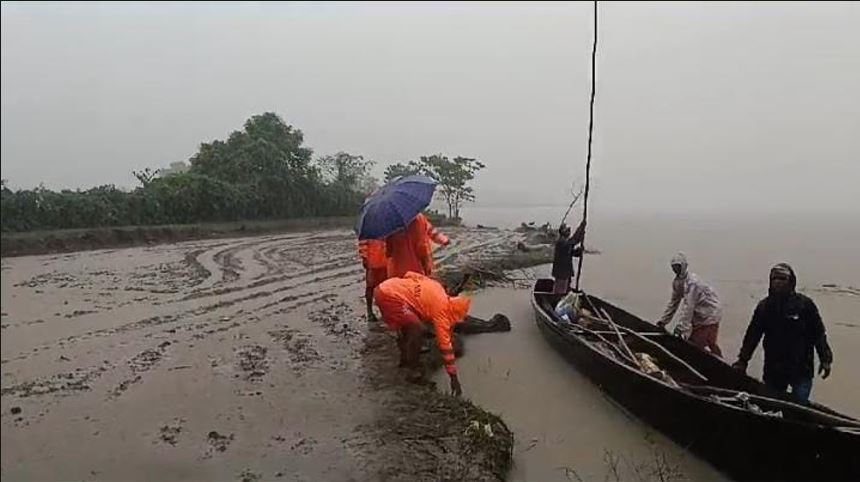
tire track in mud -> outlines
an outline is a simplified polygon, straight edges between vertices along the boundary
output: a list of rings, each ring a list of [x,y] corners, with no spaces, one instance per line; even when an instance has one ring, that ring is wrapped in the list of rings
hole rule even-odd
[[[215,253],[212,258],[218,268],[221,272],[221,279],[215,285],[231,283],[239,279],[244,269],[236,255],[239,251],[256,246],[266,241],[256,241],[258,242],[244,243],[228,247]]]
[[[174,301],[174,303],[207,297],[218,296],[235,293],[317,274],[328,274],[270,290],[257,292],[173,314],[157,315],[116,327],[91,331],[80,335],[73,335],[59,340],[55,346],[63,347],[68,343],[148,328],[189,319],[238,304],[294,290],[304,285],[318,285],[339,278],[346,278],[357,276],[356,283],[360,281],[360,276],[364,270],[353,261],[355,257],[353,252],[343,253],[341,248],[341,254],[331,258],[334,260],[308,270],[255,281],[247,285],[221,288],[202,292],[194,292]],[[449,263],[452,259],[465,257],[474,252],[479,252],[495,245],[502,246],[519,237],[514,234],[508,234],[486,241],[472,242],[467,235],[462,241],[456,240],[452,247],[437,251],[437,261],[441,266]],[[36,348],[31,352],[2,362],[25,360],[34,353],[50,349],[52,345],[43,345]],[[257,310],[264,310],[274,305],[291,301],[296,298],[293,294],[261,306]],[[278,238],[240,244],[239,246],[258,246],[268,243],[280,243],[283,239]],[[342,241],[347,238],[341,234],[322,237],[333,241]],[[318,246],[319,239],[306,239],[300,244]],[[186,254],[185,259],[192,257],[196,258],[204,250],[198,249]],[[353,282],[334,287],[337,288],[351,286]],[[354,266],[352,270],[344,270],[349,266]],[[237,249],[237,245],[227,249]],[[282,249],[290,249],[289,245]],[[219,245],[224,247],[226,242]]]
[[[314,303],[333,303],[337,298],[336,292],[353,287],[360,287],[363,270],[358,263],[351,234],[336,233],[327,235],[262,238],[250,242],[179,245],[169,248],[159,248],[164,256],[183,250],[180,259],[192,274],[192,281],[184,285],[186,291],[193,290],[173,301],[162,298],[151,304],[161,305],[239,293],[281,283],[288,283],[269,290],[251,292],[237,297],[173,312],[168,311],[118,326],[103,328],[65,337],[50,343],[40,345],[13,358],[1,360],[3,364],[22,361],[49,350],[69,350],[77,344],[102,338],[112,339],[113,345],[124,345],[123,339],[137,338],[136,331],[168,327],[160,331],[171,334],[187,332],[184,342],[196,340],[258,322],[268,317],[280,315]],[[212,276],[211,272],[199,258],[219,248],[214,257],[224,263],[231,264],[230,257],[243,250],[249,250],[253,253],[267,252],[253,258],[269,260],[261,265],[268,272],[294,269],[297,263],[294,259],[301,259],[310,268],[255,280],[243,285],[196,291],[191,289]],[[502,244],[508,237],[481,243],[469,243],[469,239],[457,240],[448,248],[437,253],[441,263],[491,244]],[[225,322],[215,322],[201,317],[276,296],[281,296],[250,308],[255,314],[238,318],[236,313],[221,317]],[[147,370],[133,370],[133,377],[125,380],[111,391],[116,397],[133,385],[141,382]],[[54,270],[49,275],[35,280],[67,283],[78,279]],[[322,324],[328,334],[356,334],[349,325]],[[5,396],[20,393],[26,383],[3,388]],[[163,347],[147,349],[137,355],[143,357],[164,352]],[[92,270],[81,275],[91,274],[117,276],[119,272]],[[179,271],[164,269],[168,276],[183,277]],[[243,271],[236,270],[237,280],[244,279]],[[60,390],[54,385],[49,385],[48,393]],[[64,377],[62,372],[45,378]],[[344,313],[324,319],[338,319]],[[153,332],[143,336],[147,339],[158,332]],[[134,301],[147,302],[147,298],[138,298]],[[109,369],[102,366],[99,375]],[[343,283],[332,283],[343,278]],[[315,320],[319,325],[323,317]],[[134,270],[146,269],[145,265]],[[73,382],[70,387],[80,386]],[[76,257],[67,256],[71,261]],[[175,339],[174,343],[184,341]],[[157,362],[160,358],[152,357]]]
[[[251,293],[247,295],[179,312],[152,316],[141,320],[116,327],[95,330],[79,335],[68,336],[55,343],[35,347],[33,351],[3,362],[24,360],[42,351],[59,348],[68,348],[75,343],[121,334],[182,322],[200,331],[192,338],[200,339],[211,334],[242,326],[235,322],[230,326],[204,330],[211,323],[194,323],[193,320],[209,313],[236,305],[286,292],[291,294],[257,307],[256,311],[264,316],[282,314],[308,304],[330,300],[333,296],[330,291],[346,288],[360,283],[360,276],[348,282],[328,287],[324,285],[332,280],[351,277],[360,273],[360,268],[344,271],[343,268],[351,264],[337,261],[305,272],[297,273],[276,279],[253,284],[251,286],[262,286],[285,280],[291,280],[316,274],[329,273],[302,282],[280,287],[274,290]],[[295,294],[294,291],[308,285],[319,288],[306,293]],[[203,250],[198,249],[186,254],[186,259],[198,256]],[[270,307],[279,307],[270,313],[263,313]],[[235,290],[220,290],[216,293],[231,292]],[[333,239],[342,239],[342,236],[334,236]],[[344,255],[342,259],[350,258],[350,255]]]
[[[108,399],[114,400],[118,398],[133,385],[141,382],[144,379],[142,374],[155,367],[163,361],[166,349],[172,342],[166,341],[158,345],[157,349],[150,348],[143,350],[127,361],[127,365],[131,371],[132,377],[122,381],[113,389],[108,392]]]
[[[106,360],[100,365],[86,369],[78,368],[71,372],[62,372],[2,388],[2,395],[20,398],[40,398],[47,395],[53,395],[41,408],[40,418],[51,412],[50,406],[59,399],[88,393],[95,389],[94,382],[99,378],[124,366],[129,375],[120,375],[121,379],[113,388],[107,389],[107,401],[115,401],[134,386],[141,385],[146,381],[147,372],[158,367],[168,356],[168,347],[181,347],[186,351],[175,355],[187,355],[196,348],[189,344],[235,329],[249,326],[264,321],[266,317],[293,311],[305,306],[331,302],[339,298],[335,293],[310,292],[288,296],[265,306],[280,308],[268,314],[259,315],[246,313],[242,310],[236,314],[246,314],[243,322],[235,321],[239,316],[223,316],[218,322],[204,321],[187,325],[181,330],[177,328],[162,331],[174,336],[181,331],[187,332],[185,336],[176,336],[170,341],[163,341],[155,347],[144,349],[117,367]],[[309,344],[310,335],[301,334],[294,345],[286,349],[291,353],[292,369],[298,374],[324,358]],[[263,347],[261,365],[253,370],[245,370],[245,365],[238,363],[246,381],[259,381],[268,371],[271,361],[265,357],[267,348]],[[354,285],[353,282],[333,286],[332,289],[340,289]],[[176,316],[167,316],[165,323],[176,321]],[[241,358],[243,349],[239,349],[236,354]],[[260,354],[259,348],[254,348],[255,353]],[[293,333],[301,333],[298,329]],[[248,361],[248,366],[254,365]]]
[[[3,360],[4,364],[9,361],[18,361],[28,359],[32,354],[58,347],[66,348],[68,344],[118,334],[137,331],[167,324],[171,324],[185,321],[189,323],[195,318],[242,303],[294,290],[305,285],[319,285],[332,280],[349,277],[361,273],[363,269],[359,268],[346,271],[336,272],[323,276],[319,276],[306,281],[281,287],[273,290],[256,292],[237,298],[221,301],[216,303],[171,314],[157,315],[115,327],[95,330],[79,335],[73,335],[63,338],[52,344],[47,344],[35,347],[32,351],[9,360]],[[358,279],[346,283],[334,286],[326,290],[317,290],[301,295],[290,295],[264,305],[255,309],[262,310],[280,304],[296,300],[313,294],[326,295],[329,290],[352,286],[358,283]],[[301,275],[290,276],[289,280],[315,273],[324,273],[333,270],[325,269],[311,271]],[[281,310],[278,314],[285,312]]]
[[[212,276],[212,274],[198,259],[201,254],[207,251],[206,249],[198,249],[187,252],[184,257],[184,262],[188,265],[195,275],[193,280],[190,286],[193,287],[199,285]]]
[[[345,268],[349,266],[355,267],[356,263],[352,261],[353,255],[343,255],[334,258],[329,263],[303,271],[258,280],[246,285],[218,288],[206,291],[200,291],[191,293],[176,300],[176,302],[186,301],[209,297],[219,296],[258,288],[268,285],[328,271]],[[363,270],[360,266],[352,272],[359,272]]]
[[[265,267],[265,272],[262,273],[253,278],[255,280],[280,274],[282,267],[276,262],[271,259],[270,252],[277,248],[270,248],[266,249],[253,251],[253,260]]]

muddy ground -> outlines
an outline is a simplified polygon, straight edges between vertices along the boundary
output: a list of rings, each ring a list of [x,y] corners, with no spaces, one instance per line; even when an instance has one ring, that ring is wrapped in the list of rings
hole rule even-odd
[[[344,230],[188,242],[157,246],[2,259],[2,476],[4,480],[273,480],[496,480],[503,477],[510,462],[511,436],[501,420],[467,403],[453,399],[431,386],[407,385],[397,367],[395,344],[387,331],[366,321],[363,310],[363,273],[355,253],[354,234]],[[445,265],[507,258],[525,235],[508,230],[451,228],[452,245],[436,253]]]
[[[354,217],[322,217],[318,218],[301,218],[266,221],[245,221],[175,225],[145,226],[126,226],[23,232],[5,232],[0,235],[0,256],[18,256],[63,253],[99,249],[111,249],[208,239],[246,236],[350,227],[354,221]]]

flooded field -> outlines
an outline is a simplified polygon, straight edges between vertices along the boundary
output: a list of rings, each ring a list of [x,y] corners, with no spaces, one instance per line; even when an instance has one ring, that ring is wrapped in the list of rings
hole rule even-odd
[[[45,256],[4,258],[2,271],[2,477],[11,480],[118,480],[145,479],[248,480],[280,478],[287,480],[375,480],[370,429],[381,419],[389,419],[384,403],[393,396],[384,382],[397,383],[395,363],[381,367],[366,364],[368,326],[363,313],[364,275],[356,254],[354,234],[348,231],[326,231]],[[449,230],[454,242],[438,255],[449,260],[511,247],[520,237],[515,232],[480,230]],[[394,354],[394,343],[382,339],[374,348]]]
[[[416,465],[407,455],[415,440],[383,445],[380,420],[395,427],[405,406],[395,403],[393,389],[420,390],[403,384],[393,363],[394,344],[363,316],[363,277],[351,231],[324,231],[54,255],[2,259],[2,471],[3,479],[52,480],[206,479],[219,480],[376,480],[382,472],[391,480],[428,479],[404,469]],[[652,480],[658,470],[679,480],[725,480],[718,471],[625,413],[551,349],[533,325],[527,290],[498,287],[475,294],[474,314],[485,317],[504,312],[513,322],[512,332],[468,336],[465,355],[458,361],[466,397],[503,417],[515,434],[513,480],[609,480],[617,472],[622,480]],[[772,263],[786,260],[796,265],[800,288],[819,303],[836,357],[832,378],[814,383],[813,398],[847,413],[860,416],[860,384],[854,372],[860,340],[860,298],[856,252],[845,240],[854,235],[850,231],[798,233],[748,230],[728,237],[720,225],[612,224],[595,221],[588,242],[602,254],[587,257],[584,287],[649,320],[659,315],[668,296],[671,278],[667,262],[676,249],[688,252],[692,270],[713,283],[727,307],[719,339],[725,353],[733,359],[755,303],[766,292],[766,273]],[[523,236],[506,230],[451,229],[454,244],[437,254],[447,264],[508,250]],[[760,377],[761,347],[751,365],[751,373]],[[533,270],[538,275],[548,273],[547,266]]]

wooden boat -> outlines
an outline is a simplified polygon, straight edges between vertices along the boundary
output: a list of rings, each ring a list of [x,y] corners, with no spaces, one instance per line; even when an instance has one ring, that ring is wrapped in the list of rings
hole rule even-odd
[[[572,323],[557,317],[554,308],[561,297],[552,293],[553,280],[541,279],[535,283],[532,300],[536,323],[549,343],[619,404],[636,416],[711,463],[729,476],[743,480],[860,480],[860,421],[819,404],[803,404],[792,401],[790,395],[775,393],[762,383],[739,372],[718,358],[597,297],[588,295],[586,307],[597,316]],[[644,369],[640,359],[644,352],[662,370],[658,373]]]

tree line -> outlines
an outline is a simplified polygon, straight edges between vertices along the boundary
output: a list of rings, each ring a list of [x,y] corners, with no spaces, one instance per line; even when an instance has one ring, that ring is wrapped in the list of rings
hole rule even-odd
[[[374,162],[361,156],[344,152],[314,158],[312,149],[304,145],[304,134],[274,113],[264,113],[247,119],[242,129],[232,132],[227,139],[204,143],[189,160],[190,167],[182,172],[144,170],[133,174],[141,184],[133,190],[124,190],[110,184],[87,189],[55,191],[43,188],[12,190],[3,179],[0,195],[0,226],[3,232],[138,225],[184,224],[246,220],[284,219],[306,217],[354,215],[368,194],[378,187],[378,182],[371,174]],[[459,206],[475,197],[468,183],[483,165],[476,160],[458,157],[451,160],[438,154],[415,161],[393,164],[385,170],[386,182],[401,174],[423,173],[440,181],[438,190],[447,202],[449,217],[459,218]]]

